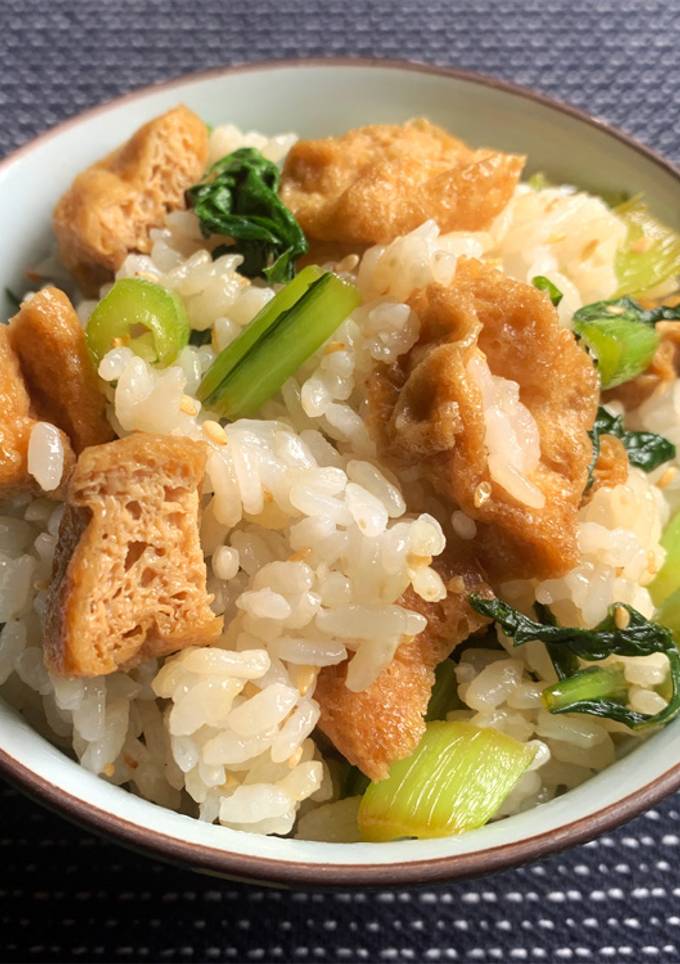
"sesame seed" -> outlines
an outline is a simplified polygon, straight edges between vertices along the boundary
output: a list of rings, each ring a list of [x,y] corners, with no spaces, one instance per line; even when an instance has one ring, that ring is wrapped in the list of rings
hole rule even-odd
[[[615,624],[618,629],[623,630],[627,628],[630,622],[630,614],[623,606],[616,606],[614,617]]]
[[[105,776],[110,778],[114,775],[115,769],[113,763],[108,763],[102,770],[102,772]]]
[[[290,769],[293,769],[299,763],[301,759],[303,754],[303,750],[301,746],[287,759],[287,764]]]
[[[317,670],[311,666],[301,664],[296,667],[295,677],[298,690],[300,695],[304,696],[313,684],[316,678]]]
[[[473,502],[475,507],[478,508],[488,501],[491,495],[492,489],[489,482],[480,482],[477,486],[474,492]]]
[[[634,253],[644,253],[649,250],[652,244],[651,240],[643,235],[629,245],[629,250]]]
[[[657,487],[664,490],[673,480],[678,475],[678,469],[674,466],[668,466],[657,482]]]
[[[590,257],[595,253],[599,244],[599,239],[593,239],[586,243],[582,249],[581,256],[584,260]]]
[[[200,404],[189,395],[183,394],[181,398],[179,408],[185,414],[192,416],[196,415],[200,410]]]
[[[218,422],[212,420],[208,420],[203,423],[202,428],[203,432],[208,438],[211,441],[218,445],[226,445],[228,442],[228,438],[223,428]]]
[[[344,343],[339,341],[329,342],[324,351],[324,354],[328,355],[336,352],[345,350],[348,346]]]
[[[308,547],[303,547],[295,551],[288,557],[287,561],[294,562],[303,561],[311,555],[312,551],[312,547],[306,546]]]

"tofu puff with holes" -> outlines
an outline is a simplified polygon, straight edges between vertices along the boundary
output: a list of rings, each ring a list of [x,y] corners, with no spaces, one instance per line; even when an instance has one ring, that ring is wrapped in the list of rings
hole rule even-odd
[[[212,598],[206,591],[206,568],[198,536],[199,489],[204,473],[207,449],[203,443],[184,438],[138,433],[108,444],[88,448],[82,453],[69,482],[47,601],[44,641],[45,663],[55,675],[90,677],[111,673],[120,667],[128,668],[148,658],[165,655],[191,645],[210,644],[222,631],[222,620],[209,609]]]
[[[205,122],[182,104],[144,125],[123,145],[79,174],[57,204],[52,219],[62,261],[86,294],[95,296],[102,284],[109,281],[129,252],[149,253],[150,247],[149,229],[163,225],[167,213],[184,207],[184,194],[203,174],[208,154],[208,133]]]
[[[397,649],[393,659],[367,689],[353,693],[345,684],[347,663],[324,668],[320,674],[314,695],[321,708],[319,727],[348,761],[372,779],[379,780],[388,776],[390,764],[409,755],[416,747],[425,731],[425,717],[434,681],[434,671],[437,665],[449,656],[455,647],[489,622],[468,606],[467,597],[470,592],[487,593],[489,588],[468,547],[450,537],[446,553],[434,563],[447,588],[446,599],[436,602],[426,602],[409,588],[400,601],[401,605],[427,617],[426,629],[416,637],[403,641]]]
[[[486,229],[505,207],[515,190],[525,161],[523,157],[485,149],[475,150],[421,117],[399,125],[371,125],[350,130],[342,136],[298,141],[287,155],[281,179],[281,198],[294,214],[309,240],[358,247],[389,241],[418,227],[429,218],[435,218],[442,232]]]
[[[419,341],[396,365],[380,370],[369,385],[372,426],[383,454],[401,465],[414,464],[455,509],[459,507],[477,523],[476,551],[494,585],[509,579],[557,577],[572,569],[578,559],[577,514],[584,492],[593,447],[587,432],[592,428],[598,404],[599,383],[595,367],[569,331],[560,327],[557,314],[547,295],[475,260],[461,258],[450,288],[434,284],[412,295],[411,304],[421,321]]]

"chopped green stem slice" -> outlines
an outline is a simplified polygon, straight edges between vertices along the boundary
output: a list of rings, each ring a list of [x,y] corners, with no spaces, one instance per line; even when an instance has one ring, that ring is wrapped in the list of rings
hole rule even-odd
[[[680,274],[680,235],[654,218],[639,195],[615,208],[615,213],[624,220],[628,228],[626,240],[617,253],[615,261],[615,269],[619,285],[617,295],[642,294],[674,276]]]
[[[596,701],[608,699],[624,702],[627,695],[627,687],[624,672],[620,668],[589,667],[583,669],[543,690],[542,699],[547,709],[554,713],[572,711],[573,706],[584,701]]]
[[[479,728],[463,722],[430,722],[418,747],[410,757],[393,764],[387,779],[371,783],[364,795],[359,808],[358,823],[364,839],[378,842],[410,837],[429,838],[459,834],[483,825],[493,816],[533,759],[534,749],[492,728]]]
[[[538,191],[554,186],[553,184],[542,171],[536,171],[528,177],[526,182],[533,190]]]
[[[205,375],[199,387],[197,395],[199,400],[204,401],[214,393],[255,344],[278,320],[283,312],[292,307],[306,292],[310,286],[322,276],[322,270],[316,266],[308,266],[301,271],[266,304],[238,337],[219,354]]]
[[[552,283],[547,277],[538,275],[532,279],[532,285],[539,290],[544,291],[548,294],[553,305],[556,307],[562,302],[563,294],[557,286]]]
[[[89,350],[97,365],[118,340],[148,361],[166,367],[174,361],[181,349],[189,343],[190,328],[182,301],[175,293],[157,284],[138,278],[129,278],[116,281],[111,289],[94,309],[87,326],[86,337]]]
[[[432,690],[425,718],[427,722],[445,719],[447,713],[462,706],[461,702],[458,697],[455,670],[455,665],[451,659],[446,659],[435,668],[435,683]]]
[[[661,540],[661,545],[666,551],[666,557],[662,567],[648,588],[655,605],[659,606],[680,589],[680,511],[672,517],[664,530]]]
[[[660,342],[660,337],[638,304],[628,299],[616,301],[595,303],[578,310],[573,317],[574,331],[585,343],[595,357],[603,389],[612,388],[637,376],[648,367]]]
[[[254,415],[264,402],[277,392],[287,379],[296,372],[302,363],[320,347],[359,303],[357,290],[332,273],[325,273],[312,284],[294,305],[281,313],[258,340],[248,349],[206,401],[206,406],[222,417],[231,420]]]

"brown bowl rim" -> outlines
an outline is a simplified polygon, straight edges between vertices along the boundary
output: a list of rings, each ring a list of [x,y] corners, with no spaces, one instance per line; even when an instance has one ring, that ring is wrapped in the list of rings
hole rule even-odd
[[[387,864],[346,864],[314,863],[253,856],[180,840],[150,828],[142,827],[108,811],[94,807],[32,771],[0,747],[0,773],[28,795],[76,823],[144,854],[207,873],[257,883],[274,883],[294,887],[316,886],[361,887],[423,885],[471,877],[503,870],[587,841],[634,817],[680,787],[680,762],[627,796],[591,814],[547,832],[480,851],[425,860],[403,861]],[[541,104],[604,132],[649,159],[680,182],[680,171],[668,160],[619,129],[572,106],[516,84],[470,71],[406,60],[350,57],[323,57],[248,62],[184,75],[161,83],[149,85],[86,110],[58,124],[0,160],[0,172],[53,137],[95,115],[162,90],[230,74],[294,67],[361,67],[403,70],[452,78],[495,89]]]

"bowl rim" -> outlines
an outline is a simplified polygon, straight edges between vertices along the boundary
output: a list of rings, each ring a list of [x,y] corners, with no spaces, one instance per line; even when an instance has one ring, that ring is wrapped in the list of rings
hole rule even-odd
[[[472,853],[445,856],[428,860],[402,861],[386,864],[335,864],[294,861],[236,853],[197,843],[190,843],[127,820],[113,812],[91,805],[38,774],[0,747],[0,774],[29,796],[72,821],[149,856],[216,875],[263,883],[275,883],[295,887],[313,886],[358,887],[421,885],[473,877],[502,870],[582,843],[634,817],[680,787],[680,761],[654,779],[612,804],[553,830]],[[512,94],[570,116],[616,139],[649,160],[680,183],[680,170],[670,161],[616,127],[562,101],[514,83],[471,71],[408,60],[352,57],[321,57],[264,60],[223,66],[186,74],[140,88],[98,104],[48,129],[0,160],[0,173],[49,140],[95,116],[157,92],[228,75],[297,67],[353,67],[400,70],[451,78]]]

